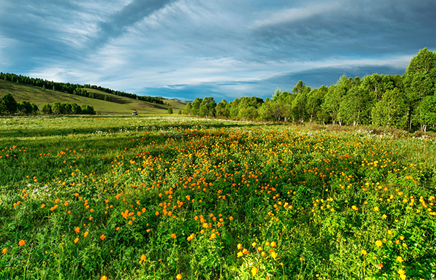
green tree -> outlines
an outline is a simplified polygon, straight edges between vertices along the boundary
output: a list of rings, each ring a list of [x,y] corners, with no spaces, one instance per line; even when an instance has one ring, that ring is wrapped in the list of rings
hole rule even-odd
[[[190,111],[192,115],[194,115],[199,116],[200,112],[200,107],[202,100],[197,97],[196,97],[194,101],[193,101],[191,105],[191,109]]]
[[[30,102],[26,101],[21,101],[23,102],[18,103],[17,109],[18,107],[18,112],[21,114],[27,115],[32,114],[32,104]]]
[[[228,118],[229,116],[229,112],[227,106],[228,104],[226,100],[225,99],[221,99],[223,100],[217,104],[216,109],[216,116],[219,118]]]
[[[52,108],[51,104],[44,104],[42,110],[43,113],[46,114],[52,114]]]
[[[172,107],[169,107],[168,110],[168,114],[173,114],[173,110]]]
[[[56,102],[51,105],[52,109],[51,107],[52,114],[61,114],[62,112],[61,103],[57,102]]]
[[[215,115],[215,111],[216,103],[213,97],[207,97],[202,100],[202,101],[199,108],[199,115],[209,117],[214,117]]]
[[[11,94],[9,93],[7,93],[7,94],[3,96],[0,102],[1,111],[7,114],[14,114],[17,112],[18,108],[18,104]]]
[[[436,95],[432,95],[430,96],[426,96],[415,110],[414,119],[414,121],[417,121],[420,125],[421,130],[422,132],[426,132],[427,131],[427,127],[431,125],[434,128],[436,124]]]
[[[408,108],[406,102],[404,98],[404,94],[397,88],[391,90],[387,90],[380,101],[376,103],[375,107],[372,110],[372,115],[373,123],[380,126],[387,126],[405,129],[407,126],[407,116]]]
[[[412,58],[406,70],[403,81],[404,83],[404,87],[408,100],[409,107],[408,124],[409,129],[411,129],[414,120],[423,119],[415,115],[422,113],[416,112],[418,108],[424,108],[420,104],[424,99],[427,96],[433,95],[435,89],[436,79],[436,52],[428,51],[425,47],[422,51],[421,49],[416,56]]]
[[[321,88],[311,90],[307,96],[306,107],[306,111],[309,117],[309,121],[311,122],[314,120],[319,120],[321,116],[320,111],[321,113],[321,106],[323,102],[325,94],[328,92],[328,88],[324,85],[320,87]]]
[[[185,107],[184,112],[184,114],[189,115],[191,114],[191,107],[192,109],[191,104],[192,103],[188,102]]]

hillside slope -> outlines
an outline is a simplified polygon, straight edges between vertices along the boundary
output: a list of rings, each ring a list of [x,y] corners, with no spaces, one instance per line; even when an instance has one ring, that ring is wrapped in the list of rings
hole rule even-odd
[[[43,90],[42,88],[38,87],[20,84],[8,81],[0,80],[0,98],[4,96],[7,93],[11,93],[17,102],[26,101],[36,104],[41,111],[43,104],[58,102],[62,103],[71,102],[77,103],[79,105],[86,104],[94,107],[94,110],[99,114],[129,114],[136,110],[137,110],[139,114],[167,114],[168,109],[168,105],[157,104],[106,93],[95,89],[85,89],[88,91],[98,93],[102,95],[107,95],[111,98],[112,102],[85,97],[47,89]],[[174,113],[178,113],[178,110],[183,110],[185,103],[175,100],[162,99],[164,103],[168,103],[172,106]]]

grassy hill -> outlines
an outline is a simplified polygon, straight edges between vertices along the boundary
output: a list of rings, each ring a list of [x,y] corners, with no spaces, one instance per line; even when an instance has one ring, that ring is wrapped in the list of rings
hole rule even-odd
[[[79,105],[86,104],[94,107],[94,110],[99,114],[129,114],[136,110],[137,110],[139,114],[167,114],[168,105],[157,104],[115,95],[111,94],[95,89],[85,89],[89,92],[94,92],[103,95],[107,95],[111,98],[112,102],[75,95],[47,89],[43,90],[42,88],[28,85],[19,84],[8,81],[0,80],[0,98],[4,96],[7,93],[11,93],[17,102],[26,101],[36,104],[41,109],[44,104],[58,102],[62,103],[71,102],[77,103]],[[172,107],[175,114],[177,114],[179,109],[184,109],[186,103],[175,99],[163,99],[163,103],[169,103]]]

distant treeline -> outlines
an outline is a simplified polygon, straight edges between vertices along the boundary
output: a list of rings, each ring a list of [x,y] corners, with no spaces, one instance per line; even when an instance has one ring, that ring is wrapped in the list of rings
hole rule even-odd
[[[217,104],[211,96],[203,99],[196,98],[193,102],[186,105],[184,112],[186,114],[201,116],[247,120],[273,120],[278,121],[330,123],[334,124],[371,125],[387,126],[405,129],[419,128],[424,132],[430,127],[435,128],[436,122],[436,53],[424,48],[412,59],[403,75],[383,75],[375,74],[363,77],[347,77],[343,75],[334,86],[315,88],[307,87],[302,81],[298,82],[291,92],[282,91],[278,88],[271,98],[262,99],[257,97],[243,97],[228,103],[225,99]]]
[[[87,84],[83,85],[78,84],[62,83],[50,81],[38,78],[33,78],[25,76],[13,74],[14,73],[4,73],[0,72],[0,79],[13,82],[40,87],[43,89],[48,89],[91,98],[104,100],[108,101],[112,101],[111,97],[106,95],[86,91],[86,88],[94,89],[102,91],[111,94],[154,103],[160,104],[164,104],[160,97],[140,96],[131,93],[127,93],[122,91],[117,91],[99,86]]]
[[[8,93],[0,99],[0,115],[13,115],[17,114],[22,115],[33,115],[38,114],[39,110],[38,106],[34,104],[27,101],[17,102],[10,93]],[[60,103],[56,102],[58,103],[45,104],[42,109],[42,113],[47,114],[80,114],[95,115],[96,113],[93,107],[88,105],[84,105],[80,106],[78,104],[70,102],[71,103]]]

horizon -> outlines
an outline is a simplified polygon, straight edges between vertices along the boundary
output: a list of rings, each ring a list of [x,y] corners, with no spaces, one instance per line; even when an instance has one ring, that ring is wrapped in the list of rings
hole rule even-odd
[[[436,2],[430,0],[416,1],[366,1],[360,4],[353,1],[274,1],[266,3],[262,1],[214,1],[158,0],[66,1],[58,3],[25,0],[18,3],[0,0],[0,70],[4,72],[59,82],[96,85],[139,95],[155,96],[186,101],[212,96],[218,102],[224,99],[231,101],[242,96],[271,97],[277,88],[290,92],[299,80],[313,88],[335,84],[342,74],[361,77],[373,74],[403,74],[412,57],[421,49],[435,50]]]

